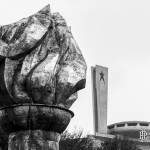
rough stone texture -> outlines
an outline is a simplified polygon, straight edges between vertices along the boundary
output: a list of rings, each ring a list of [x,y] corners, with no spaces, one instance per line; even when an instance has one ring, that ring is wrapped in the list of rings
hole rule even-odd
[[[70,30],[62,16],[58,13],[50,13],[50,6],[48,5],[37,13],[27,18],[25,18],[15,23],[8,25],[0,26],[0,98],[0,146],[4,138],[1,135],[5,135],[7,140],[9,135],[9,150],[22,149],[24,148],[18,148],[22,145],[26,146],[26,143],[21,143],[28,137],[35,137],[32,131],[39,130],[41,134],[46,131],[51,133],[53,132],[57,134],[63,132],[69,123],[70,120],[73,115],[71,111],[68,110],[77,98],[77,91],[85,87],[86,65],[85,61],[77,44],[72,35]],[[49,150],[58,150],[57,143],[53,142],[49,142]],[[27,144],[30,148],[26,149],[44,149],[42,148],[35,148]],[[17,149],[15,147],[15,143],[18,143]],[[20,135],[22,140],[23,141],[19,142]],[[39,143],[44,143],[42,139]],[[45,147],[44,150],[48,150]]]
[[[0,27],[0,59],[1,63],[0,68],[1,72],[0,77],[0,81],[3,83],[0,87],[0,98],[2,99],[0,102],[0,106],[6,106],[14,104],[27,103],[35,103],[42,104],[57,105],[62,107],[69,108],[76,99],[77,97],[77,91],[85,87],[85,83],[86,65],[83,57],[79,48],[72,35],[70,30],[62,16],[58,13],[51,14],[50,11],[49,5],[43,9],[36,14],[12,24],[3,26]]]
[[[53,132],[49,132],[38,130],[31,130],[27,131],[22,131],[15,133],[11,133],[9,137],[8,150],[57,150],[59,149],[59,145],[60,135],[57,133]]]
[[[1,146],[3,150],[6,150],[7,146],[7,142],[9,138],[9,150],[30,150],[30,148],[36,150],[42,149],[45,150],[58,150],[59,140],[59,135],[65,130],[69,123],[71,118],[73,117],[73,113],[69,110],[56,106],[51,106],[40,104],[33,104],[27,105],[29,104],[23,105],[14,105],[10,107],[7,107],[0,109],[0,148]],[[37,136],[40,136],[37,138],[37,142],[36,139]],[[41,145],[38,144],[40,141]],[[43,148],[38,148],[41,146]],[[24,140],[27,139],[27,141]],[[35,147],[37,148],[32,148]]]
[[[73,117],[73,113],[70,111],[66,109],[55,106],[51,106],[34,104],[35,105],[18,105],[10,107],[5,108],[0,110],[0,129],[4,129],[2,130],[7,134],[18,131],[25,130],[35,130],[39,129],[47,131],[53,131],[58,133],[62,133],[65,130],[69,123],[71,118]]]

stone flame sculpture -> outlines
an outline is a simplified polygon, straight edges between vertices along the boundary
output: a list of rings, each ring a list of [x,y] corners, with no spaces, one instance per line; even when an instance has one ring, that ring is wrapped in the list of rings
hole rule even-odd
[[[27,150],[31,149],[52,150],[58,150],[60,146],[58,146],[60,135],[66,128],[74,114],[69,109],[70,107],[77,98],[77,91],[85,87],[86,63],[77,44],[72,35],[70,30],[62,16],[58,13],[51,14],[49,5],[48,5],[37,13],[27,18],[25,18],[15,23],[8,25],[0,26],[0,102],[0,143],[2,143],[8,139],[8,150]]]

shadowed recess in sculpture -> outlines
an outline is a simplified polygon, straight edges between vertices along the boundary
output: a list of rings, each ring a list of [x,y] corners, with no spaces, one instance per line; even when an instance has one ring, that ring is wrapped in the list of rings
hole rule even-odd
[[[77,91],[85,87],[86,64],[84,59],[78,46],[72,35],[70,30],[62,16],[58,13],[51,14],[49,5],[40,11],[33,15],[27,18],[25,18],[15,23],[9,25],[5,25],[0,27],[0,93],[0,106],[7,106],[15,104],[32,103],[44,104],[51,105],[55,105],[67,108],[69,108],[72,104],[77,98]]]

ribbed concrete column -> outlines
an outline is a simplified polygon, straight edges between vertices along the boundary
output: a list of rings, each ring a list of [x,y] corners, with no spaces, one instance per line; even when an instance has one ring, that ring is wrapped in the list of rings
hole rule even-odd
[[[50,132],[38,130],[29,130],[27,131],[23,131],[12,133],[9,135],[8,150],[59,150],[59,146],[60,134],[55,132]]]

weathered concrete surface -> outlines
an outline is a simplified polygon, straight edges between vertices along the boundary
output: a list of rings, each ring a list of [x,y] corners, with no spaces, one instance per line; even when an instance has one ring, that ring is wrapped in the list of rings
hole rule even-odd
[[[94,125],[94,129],[95,135],[103,134],[107,134],[107,105],[108,87],[108,68],[96,65],[96,66],[91,68],[92,83],[93,95],[93,111],[94,117],[93,115]]]
[[[10,134],[8,133],[24,130],[35,130],[39,129],[47,131],[53,131],[58,133],[62,133],[66,128],[68,125],[70,121],[73,116],[73,113],[70,111],[66,109],[59,107],[55,106],[51,106],[34,104],[29,104],[31,105],[18,105],[10,107],[6,107],[6,108],[0,110],[0,129],[2,129],[5,133]]]
[[[11,133],[9,137],[8,150],[58,150],[59,148],[59,146],[60,134],[54,132],[50,132],[38,130],[29,130],[27,131],[22,131],[15,133]]]
[[[9,136],[9,150],[33,150],[37,149],[50,150],[59,150],[58,141],[53,141],[51,138],[45,139],[45,135],[49,135],[50,138],[53,132],[55,134],[54,138],[58,134],[62,133],[66,128],[73,116],[72,112],[68,110],[77,98],[77,91],[85,87],[86,69],[86,63],[78,46],[72,35],[70,30],[62,16],[58,13],[50,13],[50,6],[48,5],[37,13],[27,18],[25,18],[15,23],[8,25],[0,26],[0,102],[0,135],[4,134],[7,140]],[[0,136],[0,146],[4,138]]]
[[[77,91],[85,87],[86,64],[79,48],[71,33],[70,29],[61,15],[58,13],[51,14],[49,5],[37,13],[29,17],[12,24],[3,26],[0,27],[0,72],[0,82],[2,83],[0,86],[0,106],[6,106],[14,104],[27,103],[33,103],[55,105],[61,106],[69,109],[72,104],[77,98]]]
[[[23,105],[14,105],[10,107],[7,107],[0,109],[0,147],[6,147],[7,142],[5,141],[9,139],[9,145],[8,143],[9,150],[28,150],[32,149],[37,150],[41,149],[46,150],[58,150],[59,140],[59,135],[65,130],[74,114],[69,110],[56,106],[51,106],[40,104],[33,104],[27,105],[29,104]],[[38,143],[38,142],[42,144],[38,144]],[[38,137],[37,139],[35,138]],[[32,148],[35,147],[37,148]],[[54,148],[49,148],[52,147]]]

